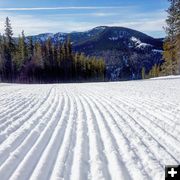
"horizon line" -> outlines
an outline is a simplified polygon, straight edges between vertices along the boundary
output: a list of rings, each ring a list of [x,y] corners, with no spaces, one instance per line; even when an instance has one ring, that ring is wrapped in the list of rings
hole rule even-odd
[[[142,31],[127,27],[123,26],[106,26],[100,25],[102,26],[96,26],[87,30],[82,31],[78,31],[74,30],[75,31],[63,32],[59,31],[52,33],[54,32],[44,32],[35,34],[31,34],[30,36],[30,34],[25,37],[37,36],[45,34],[50,34],[54,35],[60,33],[64,34],[68,35],[66,34],[77,33],[82,33],[88,31],[90,31],[96,28],[100,27],[115,28],[113,27],[120,28],[124,28],[129,29],[135,31],[137,31],[151,37],[155,39],[158,39],[165,38],[165,36],[163,37],[155,37],[151,35],[150,35],[147,33]],[[19,36],[13,36],[16,38]]]

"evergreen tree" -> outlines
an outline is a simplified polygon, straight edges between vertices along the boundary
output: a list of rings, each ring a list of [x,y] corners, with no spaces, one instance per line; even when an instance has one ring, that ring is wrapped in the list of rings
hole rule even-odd
[[[148,78],[149,77],[150,78],[159,77],[160,72],[160,68],[159,65],[155,64],[149,72]]]
[[[177,65],[177,70],[179,75],[180,73],[180,32],[177,36],[176,41],[176,51]],[[179,27],[179,29],[180,29],[180,28]]]
[[[18,44],[16,50],[14,62],[14,66],[18,72],[19,71],[20,71],[23,65],[25,65],[25,64],[28,59],[28,50],[27,45],[25,41],[25,38],[24,31],[22,31],[22,35],[20,37],[19,35]]]
[[[72,56],[72,49],[71,44],[70,37],[68,37],[67,46],[67,54],[68,58],[71,58]]]
[[[0,35],[0,81],[3,81],[4,79],[4,65],[5,61],[4,48],[4,40],[3,36]]]
[[[30,56],[27,58],[31,59],[33,55],[34,51],[33,53],[34,49],[33,41],[32,37],[29,37],[28,39],[29,43],[27,45],[28,56]]]
[[[175,43],[176,48],[176,52],[177,64],[177,70],[179,75],[180,73],[180,0],[177,0],[176,3],[176,10],[177,8],[176,17],[175,27],[176,35],[176,45]]]
[[[173,45],[171,40],[167,38],[164,43],[163,46],[164,50],[163,55],[165,61],[162,67],[163,71],[162,70],[163,74],[168,75],[170,75],[175,74],[176,70],[175,70],[177,65],[176,58],[176,53],[175,46]]]
[[[142,68],[142,74],[141,72],[142,76],[142,79],[145,79],[146,78],[145,67]]]
[[[168,17],[166,21],[167,25],[167,27],[165,28],[167,35],[167,36],[164,43],[164,53],[163,55],[165,62],[162,68],[163,69],[163,73],[167,75],[170,74],[178,74],[180,70],[178,66],[179,63],[180,65],[179,50],[179,43],[180,25],[180,1],[178,0],[169,0],[170,4],[170,6],[168,10],[167,9],[168,15]]]
[[[13,33],[10,21],[8,17],[7,16],[5,23],[5,38],[7,47],[9,48],[11,52],[15,49],[15,46],[13,38]]]
[[[42,69],[43,69],[44,65],[43,57],[42,52],[42,48],[40,43],[36,43],[35,45],[35,49],[34,58],[35,58],[34,61],[36,67]]]
[[[90,80],[97,81],[104,81],[105,65],[104,60],[100,58],[91,57],[87,57],[82,53],[73,53],[70,38],[63,44],[57,43],[53,43],[51,39],[49,39],[44,43],[37,42],[33,43],[32,37],[26,38],[23,31],[16,44],[13,39],[13,34],[9,18],[7,17],[5,27],[5,36],[0,36],[0,81],[4,81],[29,82],[39,82],[37,83],[46,82],[73,81],[75,80],[82,81]]]
[[[10,21],[8,17],[7,16],[5,23],[5,50],[4,48],[5,54],[5,74],[7,81],[8,81],[12,82],[13,78],[12,63],[12,58],[15,50],[15,46],[13,38],[13,33]]]
[[[23,60],[24,58],[25,62],[28,58],[28,50],[27,45],[25,41],[26,41],[26,37],[25,36],[24,31],[22,31],[22,35],[21,46],[21,55]]]

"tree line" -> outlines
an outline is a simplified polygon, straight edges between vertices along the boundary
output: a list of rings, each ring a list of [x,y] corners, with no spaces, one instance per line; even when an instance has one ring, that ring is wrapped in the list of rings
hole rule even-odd
[[[162,70],[163,74],[168,75],[175,75],[180,74],[180,0],[169,0],[170,4],[170,6],[168,10],[167,9],[168,15],[168,17],[166,21],[167,25],[167,27],[165,28],[167,35],[167,36],[164,42],[164,53],[163,55],[165,62],[162,68]]]
[[[74,53],[72,50],[72,46],[69,38],[64,44],[56,43],[58,44],[53,44],[51,39],[48,39],[45,43],[33,42],[32,37],[25,38],[24,32],[20,35],[18,39],[13,38],[13,32],[9,18],[7,16],[5,24],[5,33],[2,35],[0,35],[0,82],[12,82],[35,83],[40,83],[63,82],[86,81],[104,81],[105,70],[106,68],[103,58],[89,57],[86,56],[82,53]]]
[[[162,75],[176,75],[180,74],[180,0],[168,0],[170,4],[170,5],[167,11],[168,15],[167,19],[166,20],[166,24],[167,24],[165,28],[166,34],[167,35],[164,41],[163,46],[164,51],[163,52],[163,58],[164,62],[161,66],[155,64],[149,72],[146,72],[145,68],[142,68],[142,77],[143,79],[147,78],[156,77]]]

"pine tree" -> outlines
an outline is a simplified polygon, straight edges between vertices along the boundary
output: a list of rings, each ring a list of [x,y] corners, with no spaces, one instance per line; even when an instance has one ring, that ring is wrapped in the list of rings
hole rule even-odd
[[[149,78],[159,77],[160,73],[160,69],[159,65],[155,64],[149,72],[148,77]]]
[[[178,34],[176,40],[176,51],[177,65],[177,69],[179,75],[180,73],[180,34]],[[179,29],[180,29],[180,28],[179,27]]]
[[[179,72],[179,70],[178,65],[180,60],[179,57],[179,41],[178,39],[180,31],[180,1],[178,0],[169,0],[170,4],[170,6],[168,10],[167,9],[168,15],[168,17],[166,21],[167,25],[167,27],[165,28],[167,35],[167,36],[164,43],[164,51],[163,58],[164,56],[165,63],[162,68],[165,75],[172,74],[178,74]]]
[[[28,40],[29,43],[27,44],[28,58],[31,59],[33,55],[34,51],[34,48],[33,41],[32,37],[29,37]]]
[[[145,79],[146,77],[145,71],[145,67],[142,68],[142,74],[141,72],[142,76],[142,79]]]
[[[72,48],[71,44],[70,37],[68,37],[67,46],[67,54],[68,58],[71,58],[72,56]]]
[[[180,0],[177,0],[175,5],[177,10],[176,13],[176,20],[175,24],[176,40],[176,45],[175,43],[176,48],[176,52],[177,64],[177,70],[179,75],[180,73]]]
[[[19,36],[18,41],[18,42],[15,53],[13,60],[14,64],[14,68],[13,66],[15,72],[17,73],[18,70],[19,72],[22,66],[22,62],[23,62],[21,54],[21,43],[22,39],[21,36]]]
[[[7,16],[5,23],[5,75],[7,79],[7,80],[12,82],[13,78],[13,74],[12,67],[13,67],[12,63],[12,59],[15,49],[15,44],[13,38],[13,33],[10,21],[8,17]]]
[[[32,37],[26,38],[23,31],[16,44],[13,38],[13,34],[9,18],[7,17],[5,27],[5,35],[0,37],[0,81],[10,81],[14,80],[20,82],[39,82],[37,83],[46,82],[52,82],[67,81],[78,80],[82,81],[87,80],[104,80],[105,69],[106,69],[104,61],[102,58],[91,57],[87,57],[82,53],[73,53],[70,38],[68,38],[68,41],[62,45],[59,43],[53,43],[51,39],[48,39],[45,43],[41,43],[37,42],[34,45]]]
[[[42,48],[40,43],[36,43],[35,46],[35,53],[34,54],[35,58],[35,62],[34,60],[36,67],[37,67],[41,69],[45,68],[44,67],[44,64],[42,52]]]
[[[176,35],[179,35],[180,33],[180,0],[176,0],[175,3],[176,14],[175,15],[175,29]]]
[[[7,47],[11,50],[9,51],[13,51],[15,48],[13,37],[13,33],[10,21],[8,17],[7,16],[5,23],[5,38]]]
[[[22,60],[23,58],[25,62],[28,58],[28,50],[27,45],[25,41],[26,41],[26,37],[25,36],[24,31],[22,31],[22,35],[21,48]]]
[[[27,45],[25,41],[25,38],[24,31],[22,31],[22,35],[20,36],[19,37],[18,41],[18,45],[16,49],[15,57],[14,61],[16,70],[19,71],[20,71],[23,65],[25,65],[25,64],[28,59],[28,50]]]
[[[170,39],[166,39],[166,40],[163,45],[164,50],[163,54],[163,58],[164,56],[165,61],[162,67],[163,71],[163,74],[166,75],[170,75],[175,74],[175,70],[177,65],[177,63],[175,59],[176,59],[176,52],[175,47],[172,43]]]
[[[0,35],[0,81],[3,81],[4,77],[4,64],[5,60],[4,49],[4,40],[3,36]]]
[[[52,67],[54,65],[53,60],[53,46],[51,40],[51,38],[48,38],[46,45],[47,49],[47,54],[48,58],[47,56],[49,65],[50,66]]]
[[[103,59],[101,58],[98,60],[99,64],[98,66],[99,72],[100,81],[104,81],[105,75],[104,77],[105,71],[105,64]]]

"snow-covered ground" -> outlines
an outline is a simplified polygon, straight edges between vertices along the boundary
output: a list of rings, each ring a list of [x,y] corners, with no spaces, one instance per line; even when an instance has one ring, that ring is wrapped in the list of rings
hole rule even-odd
[[[180,75],[172,75],[168,76],[164,76],[152,78],[150,78],[156,80],[156,79],[160,80],[158,79],[180,79]]]
[[[18,85],[0,84],[0,179],[4,180],[8,179],[13,180],[26,180],[31,179],[44,180],[49,179],[54,180],[59,179],[70,180],[88,180],[86,179],[99,180],[103,179],[112,180],[143,180],[150,179],[157,180],[164,179],[164,165],[171,165],[180,164],[180,79],[162,79],[160,80],[138,81],[124,82],[81,84],[26,85]]]

